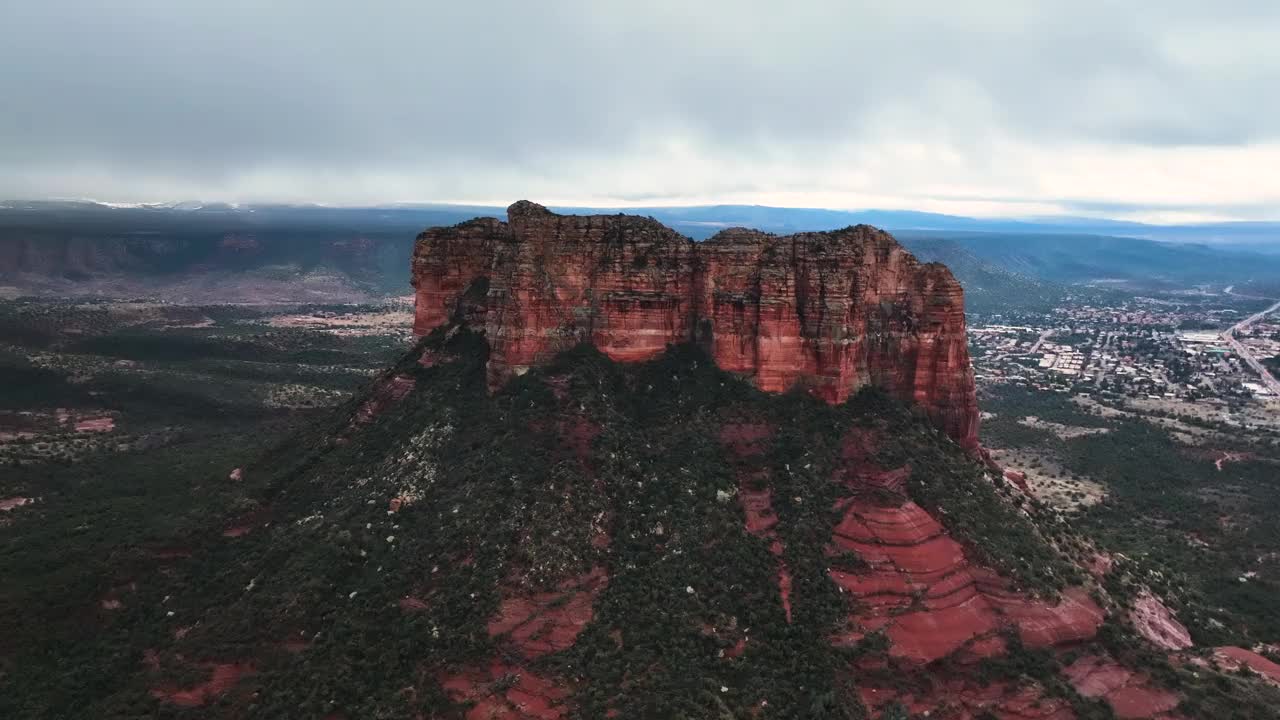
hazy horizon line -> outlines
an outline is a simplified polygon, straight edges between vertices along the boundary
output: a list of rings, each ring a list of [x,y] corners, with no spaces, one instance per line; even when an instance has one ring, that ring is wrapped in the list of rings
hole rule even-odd
[[[234,209],[258,207],[308,207],[357,210],[419,207],[505,209],[518,200],[529,200],[553,209],[584,210],[625,210],[665,209],[672,210],[723,207],[756,208],[789,211],[810,211],[851,214],[870,213],[907,213],[990,222],[1018,222],[1048,224],[1079,221],[1162,227],[1237,224],[1280,224],[1280,212],[1266,215],[1232,212],[1257,207],[1252,205],[1231,206],[1145,205],[1109,205],[1120,212],[1103,214],[1097,210],[1098,204],[1065,200],[1054,203],[1060,206],[1057,212],[1046,212],[1040,201],[1041,212],[1023,214],[940,211],[911,206],[849,206],[773,204],[768,202],[705,198],[672,200],[655,198],[648,202],[623,199],[545,202],[528,196],[509,202],[491,200],[393,200],[366,202],[331,202],[311,200],[243,200],[203,199],[116,201],[73,195],[53,195],[42,197],[0,197],[0,209],[16,209],[8,206],[14,203],[83,203],[114,209],[202,209],[209,206],[225,206]],[[982,198],[986,203],[1008,206],[1026,203],[1018,199]]]

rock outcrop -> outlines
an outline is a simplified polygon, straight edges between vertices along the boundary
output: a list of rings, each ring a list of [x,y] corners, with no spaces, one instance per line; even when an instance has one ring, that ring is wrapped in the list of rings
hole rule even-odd
[[[1263,677],[1273,684],[1280,685],[1280,664],[1274,662],[1256,652],[1242,648],[1229,646],[1216,648],[1214,654],[1215,660],[1222,666],[1229,670],[1237,672],[1243,667]]]
[[[1137,633],[1159,648],[1170,651],[1184,650],[1193,646],[1191,635],[1185,626],[1177,620],[1174,614],[1161,599],[1145,589],[1135,598],[1130,614],[1130,619]]]
[[[899,506],[878,506],[866,501],[851,499],[840,506],[844,515],[831,542],[835,549],[861,558],[868,568],[850,572],[833,569],[829,575],[842,590],[861,600],[866,610],[850,618],[848,630],[835,641],[852,646],[872,632],[884,632],[891,644],[889,656],[909,664],[924,665],[959,652],[961,657],[977,659],[1005,654],[1004,632],[1016,632],[1025,647],[1046,648],[1092,640],[1105,615],[1083,588],[1068,588],[1056,602],[1037,601],[1013,590],[1005,579],[990,570],[972,563],[959,543],[928,513],[910,500]]]
[[[745,229],[728,229],[698,244],[651,219],[624,215],[562,216],[524,200],[508,208],[508,222],[480,218],[451,227],[430,229],[419,236],[412,263],[417,302],[415,331],[423,335],[459,313],[474,326],[483,327],[490,345],[489,377],[494,387],[578,343],[589,342],[616,361],[641,361],[662,353],[668,345],[696,341],[726,370],[750,376],[760,389],[777,393],[798,385],[829,402],[841,402],[864,385],[873,385],[923,408],[937,425],[964,447],[976,450],[978,416],[966,338],[962,288],[943,265],[920,263],[888,234],[866,225],[830,232],[778,236]]]

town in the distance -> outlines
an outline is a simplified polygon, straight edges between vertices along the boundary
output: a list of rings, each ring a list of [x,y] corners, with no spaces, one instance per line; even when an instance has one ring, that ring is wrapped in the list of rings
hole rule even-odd
[[[1190,293],[1168,297],[1133,296],[1110,304],[1088,300],[1067,304],[1048,313],[998,313],[974,318],[969,327],[979,383],[1008,383],[1112,401],[1141,400],[1164,402],[1175,412],[1181,405],[1218,408],[1226,423],[1251,400],[1260,407],[1280,407],[1280,387],[1271,370],[1280,371],[1280,302],[1255,313],[1250,309],[1268,298],[1232,296],[1229,289],[1223,293]]]

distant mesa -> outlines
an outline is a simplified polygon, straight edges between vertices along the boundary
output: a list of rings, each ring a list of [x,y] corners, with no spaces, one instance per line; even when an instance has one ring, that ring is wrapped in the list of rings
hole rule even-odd
[[[779,236],[743,228],[726,229],[698,243],[650,218],[627,215],[560,215],[524,199],[508,207],[508,222],[482,217],[450,227],[431,228],[417,237],[411,279],[416,291],[415,333],[424,334],[456,317],[484,331],[491,349],[488,371],[492,387],[580,343],[590,343],[617,362],[651,360],[672,344],[692,342],[702,345],[723,369],[748,376],[763,390],[777,393],[799,385],[827,402],[838,403],[869,384],[923,408],[937,425],[968,450],[978,449],[978,417],[973,373],[968,355],[962,288],[944,265],[919,262],[889,234],[864,224],[834,231]]]

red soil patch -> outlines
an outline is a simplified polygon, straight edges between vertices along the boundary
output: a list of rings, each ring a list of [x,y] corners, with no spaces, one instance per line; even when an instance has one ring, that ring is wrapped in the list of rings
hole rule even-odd
[[[792,612],[791,595],[793,584],[792,577],[786,564],[782,559],[783,547],[781,541],[775,541],[771,546],[771,552],[778,558],[778,582],[780,598],[786,619],[789,625],[792,621]]]
[[[101,608],[105,610],[117,610],[124,607],[124,603],[121,597],[126,594],[135,593],[138,587],[136,581],[131,581],[111,589],[100,601]]]
[[[996,635],[1001,628],[1014,628],[1029,647],[1042,647],[1092,639],[1104,614],[1082,589],[1067,590],[1057,604],[1033,600],[1012,591],[1006,581],[991,570],[970,564],[961,547],[930,514],[911,501],[894,508],[848,499],[842,502],[844,515],[832,538],[833,551],[857,554],[870,567],[856,573],[833,569],[828,572],[835,583],[859,602],[859,610],[849,618],[847,629],[833,640],[839,644],[854,644],[870,632],[883,631],[890,641],[890,657],[922,665],[961,651],[972,657],[986,657],[1004,652],[1003,642]]]
[[[407,613],[426,611],[429,607],[425,601],[419,598],[411,596],[405,596],[398,601],[398,605],[401,610]]]
[[[1036,685],[1013,685],[1001,682],[986,684],[963,678],[953,678],[933,685],[926,693],[905,693],[891,686],[859,686],[859,694],[864,704],[874,712],[879,713],[892,702],[899,702],[915,717],[934,717],[949,720],[974,720],[980,717],[994,717],[1000,720],[1074,720],[1076,716],[1066,701],[1046,697],[1043,689]]]
[[[984,592],[995,608],[1014,623],[1024,644],[1030,647],[1044,647],[1065,645],[1093,639],[1104,618],[1104,613],[1093,600],[1084,588],[1077,587],[1065,589],[1056,603],[1051,604],[1045,601],[1031,599],[1004,589],[999,590],[988,587]]]
[[[736,456],[740,458],[757,456],[763,454],[768,440],[772,438],[773,430],[768,424],[762,424],[734,423],[723,426],[719,435],[720,442]]]
[[[873,428],[853,427],[847,431],[841,441],[841,459],[847,463],[857,464],[866,463],[876,456],[883,442],[883,437],[881,431]]]
[[[551,390],[556,399],[562,404],[568,400],[569,396],[569,377],[561,375],[559,376],[547,377],[544,382]]]
[[[745,637],[740,639],[730,648],[724,650],[724,656],[727,658],[737,658],[744,654],[748,640]]]
[[[705,637],[714,639],[720,648],[718,652],[719,656],[724,658],[733,659],[741,656],[745,653],[749,640],[745,630],[738,625],[736,618],[731,618],[720,627],[705,623],[700,628],[700,633]],[[622,644],[621,631],[615,630],[615,641],[621,650]]]
[[[1215,466],[1218,471],[1222,471],[1224,463],[1231,462],[1239,462],[1251,459],[1255,456],[1252,453],[1240,452],[1216,451],[1218,456],[1215,460]]]
[[[897,468],[886,470],[869,463],[859,467],[846,466],[842,471],[838,471],[837,479],[847,487],[856,491],[879,490],[901,497],[906,497],[906,484],[912,473],[911,465],[905,465]]]
[[[1205,448],[1189,448],[1184,450],[1182,454],[1190,458],[1198,460],[1212,460],[1217,471],[1223,471],[1225,464],[1253,460],[1257,457],[1254,453]]]
[[[1026,474],[1020,471],[1009,469],[1003,470],[1003,478],[1021,490],[1025,493],[1030,494],[1030,488],[1027,482]]]
[[[504,597],[495,616],[488,621],[488,632],[491,637],[505,636],[514,649],[526,658],[531,659],[569,648],[594,616],[594,601],[608,584],[608,576],[604,568],[598,567],[590,572],[562,583],[556,591],[527,594],[509,594]]]
[[[344,436],[348,435],[359,427],[371,423],[375,418],[400,401],[412,391],[416,385],[414,378],[403,375],[395,375],[381,382],[355,412]]]
[[[1114,564],[1114,559],[1111,555],[1104,553],[1097,553],[1091,559],[1086,566],[1086,570],[1096,579],[1102,580],[1111,570]]]
[[[585,418],[579,416],[563,417],[554,421],[540,420],[530,423],[530,429],[536,432],[553,432],[559,439],[564,449],[568,450],[579,463],[583,470],[590,475],[592,471],[591,462],[592,446],[596,437],[602,432],[600,426]]]
[[[1065,669],[1066,676],[1080,694],[1088,698],[1102,698],[1110,705],[1116,716],[1122,720],[1145,719],[1171,719],[1181,717],[1173,712],[1180,702],[1178,694],[1155,687],[1150,678],[1120,665],[1110,658],[1099,655],[1085,655]]]
[[[291,654],[298,654],[303,652],[310,648],[311,642],[299,636],[292,636],[282,641],[280,645],[282,649]]]
[[[65,408],[57,408],[54,413],[56,422],[60,425],[81,433],[111,432],[115,427],[115,418],[110,415],[81,415],[72,410]]]
[[[8,442],[16,440],[30,439],[38,437],[38,433],[23,431],[14,432],[0,431],[0,442]]]
[[[199,707],[226,693],[242,678],[253,673],[254,669],[250,664],[226,663],[204,665],[210,672],[208,679],[204,682],[190,688],[183,689],[171,688],[153,688],[150,695],[161,701],[185,708]]]
[[[912,473],[910,464],[887,470],[873,461],[883,441],[881,432],[875,429],[854,427],[848,430],[841,441],[841,462],[832,479],[853,491],[878,490],[905,496],[907,483]]]
[[[772,533],[778,522],[778,517],[772,508],[772,490],[767,488],[762,490],[752,490],[745,488],[740,488],[738,492],[739,502],[743,510],[745,521],[745,526],[748,532],[754,535],[772,537]]]
[[[560,422],[559,430],[560,436],[573,453],[585,471],[590,469],[590,462],[593,444],[595,439],[601,432],[601,428],[596,424],[580,416]]]
[[[81,433],[98,432],[111,432],[115,427],[115,419],[109,416],[102,416],[82,419],[77,421],[74,426],[74,430]]]
[[[158,548],[152,551],[151,555],[154,559],[163,561],[184,559],[192,557],[193,553],[188,547],[166,547]]]
[[[1215,648],[1215,656],[1221,665],[1229,670],[1235,670],[1242,666],[1246,667],[1275,684],[1280,685],[1280,665],[1255,652],[1243,648],[1227,646]]]
[[[772,491],[768,486],[768,470],[756,464],[753,459],[764,454],[773,435],[773,428],[764,424],[735,423],[726,425],[720,430],[719,439],[729,452],[738,475],[738,499],[743,511],[746,530],[753,535],[770,541],[769,550],[777,559],[777,580],[781,604],[788,624],[792,619],[791,595],[793,579],[783,558],[785,548],[775,529],[779,520],[772,507]]]
[[[223,531],[222,536],[229,538],[238,538],[248,534],[264,523],[268,516],[268,512],[266,508],[259,507],[259,508],[242,514]]]
[[[0,511],[9,511],[35,502],[35,498],[25,497],[13,497],[0,500]]]
[[[473,704],[466,714],[466,720],[558,720],[566,716],[567,710],[564,703],[569,694],[568,690],[528,670],[494,660],[486,667],[477,667],[440,678],[441,685],[451,700],[458,703],[469,702]]]

